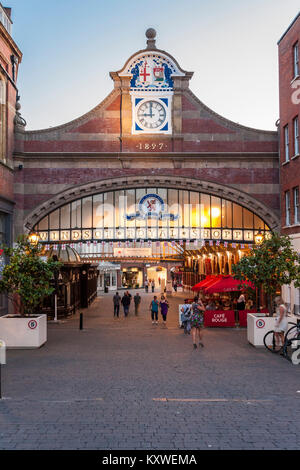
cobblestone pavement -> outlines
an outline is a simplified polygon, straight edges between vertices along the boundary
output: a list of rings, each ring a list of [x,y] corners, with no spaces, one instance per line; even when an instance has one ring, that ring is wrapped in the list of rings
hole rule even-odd
[[[38,350],[8,350],[7,365],[2,366],[2,386],[4,399],[0,401],[0,449],[151,449],[155,450],[192,449],[298,449],[300,444],[300,368],[291,364],[283,358],[247,344],[245,329],[205,329],[204,349],[192,349],[192,338],[178,328],[178,303],[182,301],[183,294],[178,293],[170,299],[171,306],[168,316],[168,328],[164,329],[162,325],[152,325],[148,308],[152,295],[141,292],[143,300],[138,318],[134,316],[132,305],[129,318],[113,319],[111,293],[97,299],[89,309],[84,312],[84,331],[79,331],[79,314],[63,323],[48,325],[48,342]]]

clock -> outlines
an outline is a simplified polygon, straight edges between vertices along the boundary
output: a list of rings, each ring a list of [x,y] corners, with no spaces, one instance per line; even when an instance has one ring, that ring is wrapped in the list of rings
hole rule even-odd
[[[136,114],[136,118],[139,126],[145,129],[157,129],[161,127],[165,123],[167,115],[166,110],[162,103],[154,100],[147,101],[143,101],[138,108]]]

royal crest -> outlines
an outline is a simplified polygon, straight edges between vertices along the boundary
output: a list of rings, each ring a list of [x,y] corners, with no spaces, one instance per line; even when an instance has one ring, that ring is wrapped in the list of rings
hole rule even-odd
[[[125,218],[128,220],[132,220],[136,219],[140,220],[151,219],[156,219],[160,220],[162,219],[177,220],[179,216],[178,214],[172,214],[165,212],[165,205],[163,199],[159,195],[155,194],[148,194],[143,196],[139,202],[138,207],[139,210],[133,214],[126,214]]]

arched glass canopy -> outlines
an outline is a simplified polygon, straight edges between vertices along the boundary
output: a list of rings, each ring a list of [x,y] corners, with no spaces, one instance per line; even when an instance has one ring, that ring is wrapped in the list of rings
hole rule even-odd
[[[42,218],[34,228],[39,234],[41,241],[47,243],[93,241],[160,240],[174,241],[183,240],[216,240],[250,244],[254,242],[254,236],[259,230],[267,236],[269,228],[260,217],[246,208],[234,202],[208,194],[193,191],[156,187],[150,188],[136,188],[112,191],[97,194],[79,199],[62,206]]]

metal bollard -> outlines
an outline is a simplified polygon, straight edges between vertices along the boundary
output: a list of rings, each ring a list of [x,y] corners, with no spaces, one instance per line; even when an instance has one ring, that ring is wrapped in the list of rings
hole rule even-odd
[[[2,340],[0,340],[0,399],[2,399],[2,383],[1,370],[1,366],[6,364],[6,343]]]
[[[83,313],[80,313],[80,324],[79,329],[82,330],[83,328]]]

